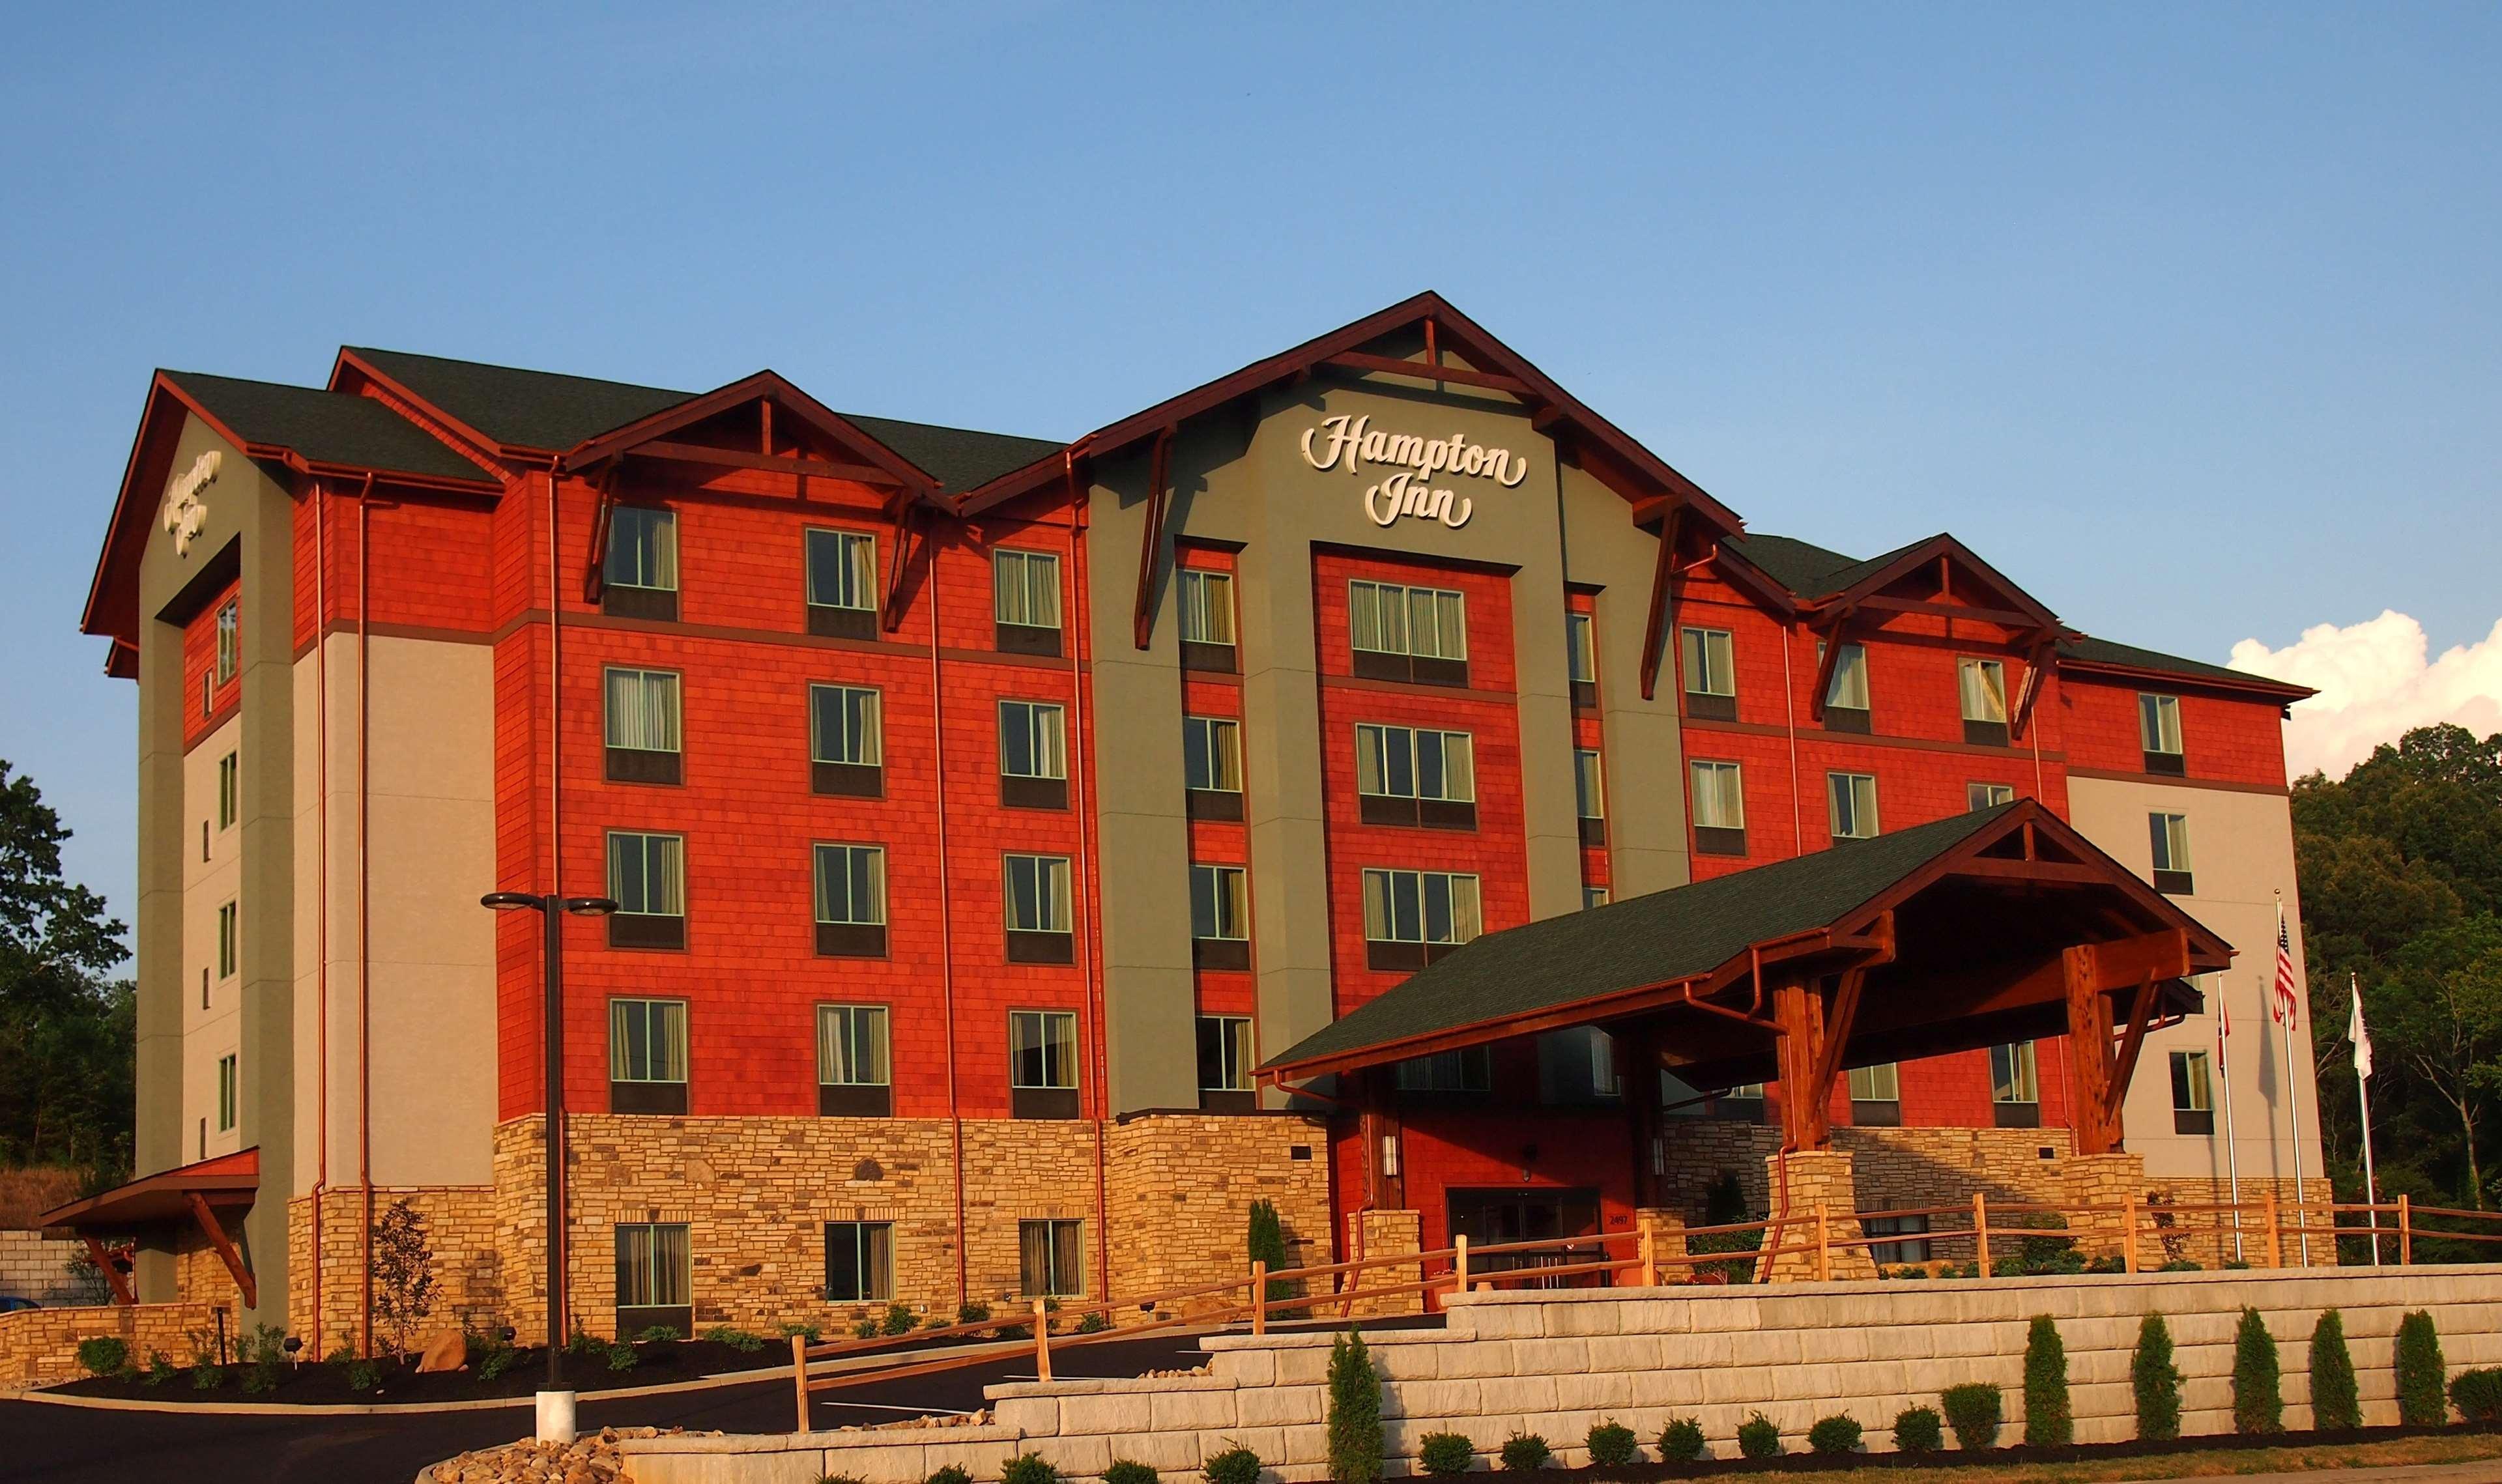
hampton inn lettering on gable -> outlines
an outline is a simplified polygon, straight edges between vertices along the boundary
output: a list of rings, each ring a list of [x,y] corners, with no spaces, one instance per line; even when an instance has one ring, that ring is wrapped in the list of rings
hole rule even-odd
[[[1472,514],[1472,498],[1431,486],[1433,475],[1445,472],[1490,480],[1506,489],[1517,488],[1529,475],[1528,459],[1505,449],[1471,444],[1457,431],[1443,440],[1403,433],[1387,434],[1369,426],[1369,416],[1336,415],[1304,431],[1300,444],[1304,459],[1317,470],[1338,467],[1361,477],[1367,465],[1397,466],[1399,471],[1367,488],[1364,498],[1367,514],[1376,524],[1387,527],[1403,516],[1437,520],[1452,529],[1464,525]],[[1316,452],[1314,440],[1326,433],[1327,449]]]

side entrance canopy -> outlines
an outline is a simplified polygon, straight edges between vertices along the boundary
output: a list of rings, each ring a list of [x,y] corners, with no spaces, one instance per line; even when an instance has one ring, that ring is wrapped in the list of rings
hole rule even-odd
[[[193,1225],[225,1265],[248,1307],[256,1305],[256,1283],[249,1262],[230,1235],[256,1199],[259,1175],[257,1147],[141,1177],[98,1195],[57,1207],[38,1218],[42,1228],[67,1228],[85,1240],[91,1257],[110,1284],[116,1302],[126,1305],[137,1302],[126,1272],[110,1248],[142,1237],[179,1239],[183,1228]]]
[[[1271,1084],[1347,1073],[1369,1120],[1388,1117],[1380,1070],[1404,1059],[1582,1026],[1611,1033],[1629,1091],[1662,1067],[1702,1091],[1777,1079],[1785,1150],[1828,1147],[1832,1083],[1841,1070],[2068,1032],[2073,1045],[2077,1153],[2103,1154],[2120,1147],[2120,1106],[2147,1030],[2202,1008],[2185,976],[2226,968],[2235,950],[2029,798],[1699,883],[1483,935],[1265,1063]],[[1656,1132],[1657,1097],[1627,1096],[1640,1150]]]

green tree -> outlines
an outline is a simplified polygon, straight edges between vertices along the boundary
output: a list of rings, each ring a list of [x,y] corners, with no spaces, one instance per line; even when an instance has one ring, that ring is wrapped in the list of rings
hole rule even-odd
[[[128,958],[121,923],[107,917],[102,896],[62,877],[61,845],[72,836],[32,781],[0,759],[0,1165],[59,1164],[86,1171],[89,1186],[109,1184],[125,1174],[130,1155],[136,1022],[129,986],[106,977]]]
[[[1334,1341],[1329,1363],[1327,1429],[1332,1478],[1339,1484],[1374,1484],[1381,1476],[1384,1446],[1379,1380],[1360,1333],[1352,1328]]]
[[[1252,1202],[1248,1208],[1246,1243],[1248,1260],[1266,1264],[1266,1270],[1272,1274],[1288,1267],[1288,1250],[1281,1220],[1272,1202],[1265,1197]],[[1265,1298],[1272,1303],[1293,1297],[1294,1281],[1272,1278],[1265,1284]]]
[[[2139,1439],[2149,1441],[2169,1441],[2180,1435],[2181,1406],[2180,1390],[2182,1377],[2174,1361],[2174,1345],[2164,1316],[2151,1312],[2143,1318],[2132,1358],[2131,1377]]]
[[[2311,1339],[2309,1367],[2314,1426],[2318,1431],[2349,1431],[2361,1427],[2358,1388],[2350,1354],[2345,1336],[2340,1310],[2332,1308],[2321,1312]]]
[[[2023,1374],[2024,1440],[2029,1445],[2064,1445],[2073,1440],[2073,1416],[2063,1342],[2050,1316],[2042,1314],[2030,1321]]]

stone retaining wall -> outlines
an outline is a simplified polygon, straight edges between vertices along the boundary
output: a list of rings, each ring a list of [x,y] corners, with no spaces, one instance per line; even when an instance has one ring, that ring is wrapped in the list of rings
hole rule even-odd
[[[0,1313],[0,1390],[45,1385],[76,1378],[85,1373],[76,1357],[79,1342],[100,1336],[119,1337],[128,1346],[133,1365],[143,1365],[152,1351],[161,1351],[180,1363],[187,1363],[200,1337],[214,1335],[219,1305],[201,1302],[34,1309]],[[235,1314],[227,1312],[226,1325],[230,1344],[237,1332]]]
[[[2019,1433],[2022,1352],[2031,1316],[2051,1314],[2066,1344],[2079,1441],[2115,1441],[2134,1435],[2128,1359],[2144,1313],[2167,1315],[2183,1375],[2183,1434],[2229,1432],[2233,1331],[2245,1304],[2259,1309],[2280,1345],[2287,1427],[2309,1427],[2308,1334],[2323,1308],[2342,1309],[2368,1426],[2396,1422],[2391,1339],[2403,1311],[2431,1309],[2451,1370],[2502,1362],[2502,1265],[2086,1276],[1928,1283],[1883,1282],[1475,1294],[1453,1300],[1447,1331],[1386,1331],[1367,1337],[1384,1380],[1385,1439],[1394,1473],[1409,1472],[1420,1437],[1433,1431],[1461,1432],[1489,1451],[1516,1429],[1543,1434],[1565,1465],[1584,1465],[1587,1428],[1611,1418],[1649,1442],[1672,1417],[1697,1418],[1718,1456],[1733,1456],[1736,1427],[1755,1409],[1773,1417],[1796,1450],[1812,1420],[1845,1410],[1865,1425],[1871,1450],[1890,1449],[1892,1417],[1956,1383],[1986,1380],[2007,1389],[2011,1442]],[[828,1472],[880,1484],[913,1484],[950,1462],[992,1481],[1006,1458],[1032,1448],[1073,1476],[1097,1475],[1117,1457],[1189,1474],[1208,1453],[1238,1443],[1256,1450],[1284,1484],[1326,1478],[1325,1377],[1329,1333],[1211,1336],[1209,1374],[1167,1378],[1013,1384],[989,1388],[996,1416],[982,1428],[848,1430],[773,1437],[662,1437],[626,1444],[637,1484],[806,1484]]]
[[[85,1251],[81,1243],[71,1240],[47,1240],[40,1231],[29,1230],[0,1230],[0,1297],[27,1298],[46,1305],[57,1305],[103,1302],[109,1295],[101,1276],[82,1276],[71,1267],[72,1256]]]

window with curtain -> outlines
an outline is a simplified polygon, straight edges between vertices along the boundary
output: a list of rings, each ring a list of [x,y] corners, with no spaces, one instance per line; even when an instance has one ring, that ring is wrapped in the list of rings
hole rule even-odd
[[[823,924],[882,925],[886,922],[885,852],[880,846],[849,844],[819,844],[814,847],[816,897],[816,921]]]
[[[1252,1022],[1249,1017],[1201,1015],[1197,1021],[1199,1083],[1201,1092],[1248,1092],[1252,1090],[1253,1054]]]
[[[1849,1097],[1854,1101],[1891,1102],[1900,1100],[1898,1062],[1885,1062],[1850,1069],[1848,1075]]]
[[[2177,1052],[2169,1054],[2170,1079],[2176,1134],[2213,1134],[2214,1123],[2210,1059],[2204,1051]]]
[[[2008,719],[2008,712],[2004,663],[1994,659],[1965,658],[1957,660],[1962,719],[1967,722],[2004,725]]]
[[[1836,657],[1824,703],[1828,709],[1866,711],[1871,706],[1865,647],[1860,643],[1844,642]],[[1819,661],[1822,648],[1819,644]]]
[[[894,1298],[892,1224],[883,1222],[838,1222],[826,1224],[826,1299],[836,1302],[888,1301]]]
[[[2013,801],[2014,794],[2013,786],[1986,783],[1970,783],[1967,787],[1967,812],[1976,812]]]
[[[1463,801],[1473,801],[1472,739],[1470,733],[1365,724],[1357,725],[1357,781],[1359,794]]]
[[[608,586],[674,591],[678,587],[678,556],[674,513],[665,510],[623,505],[612,508],[604,574]]]
[[[674,753],[680,751],[680,676],[674,672],[612,667],[605,670],[606,691],[605,742],[608,748],[633,751]]]
[[[877,583],[876,541],[873,534],[813,527],[805,532],[807,600],[810,605],[850,610],[872,610],[876,605]]]
[[[685,910],[683,887],[683,837],[672,834],[616,831],[609,834],[609,895],[619,903],[619,914],[668,917],[683,917]]]
[[[998,704],[1001,774],[1012,777],[1065,780],[1066,775],[1064,724],[1065,708],[1055,704],[1021,701],[1003,701]]]
[[[239,1054],[229,1054],[220,1058],[218,1063],[218,1105],[217,1128],[221,1132],[232,1130],[237,1126],[239,1115]]]
[[[2035,1042],[2027,1041],[1990,1047],[1993,1103],[2039,1103],[2039,1089]]]
[[[1575,755],[1576,805],[1579,818],[1585,821],[1602,820],[1606,814],[1604,783],[1601,754],[1595,749],[1577,749]]]
[[[1690,695],[1705,695],[1733,698],[1735,694],[1734,653],[1733,635],[1728,631],[1689,627],[1681,631],[1684,664],[1683,690]]]
[[[1022,1296],[1030,1298],[1074,1297],[1084,1294],[1084,1270],[1081,1223],[1073,1220],[1024,1220],[1019,1222]]]
[[[1838,840],[1874,838],[1878,832],[1876,782],[1873,775],[1835,772],[1828,774],[1829,793],[1829,826],[1832,837]]]
[[[218,823],[220,829],[231,827],[239,816],[239,753],[229,752],[219,760],[219,791]]]
[[[1194,864],[1190,867],[1191,881],[1193,936],[1201,940],[1240,940],[1247,937],[1246,872],[1240,865]]]
[[[834,685],[810,685],[812,761],[863,766],[882,766],[882,693],[872,689]]]
[[[1186,787],[1192,790],[1238,793],[1241,788],[1238,724],[1232,719],[1187,716],[1184,728]]]
[[[2176,772],[2178,767],[2166,763],[2177,763],[2183,751],[2179,698],[2171,695],[2142,693],[2138,696],[2141,729],[2142,751],[2148,759],[2147,771]]]
[[[1014,1011],[1009,1016],[1012,1087],[1033,1089],[1074,1089],[1076,1085],[1076,1017],[1072,1011]]]
[[[1734,761],[1695,760],[1689,763],[1690,788],[1694,821],[1698,829],[1741,830],[1745,827],[1741,765]]]
[[[1070,931],[1069,864],[1068,858],[1011,854],[1005,858],[1007,927],[1010,931],[1065,933]]]
[[[2190,893],[2193,882],[2189,841],[2189,826],[2184,814],[2155,812],[2148,815],[2152,864],[2155,884],[2160,891],[2179,894]]]
[[[1057,630],[1061,624],[1059,558],[1055,554],[1009,550],[994,553],[995,619],[999,624]]]
[[[1471,941],[1482,931],[1479,910],[1479,877],[1470,874],[1392,869],[1366,869],[1363,874],[1366,934],[1373,941],[1456,945]]]
[[[889,1009],[885,1005],[827,1004],[818,1006],[818,1048],[820,1086],[885,1086],[891,1084]]]
[[[218,975],[220,980],[233,976],[239,970],[239,902],[229,901],[218,908]]]
[[[215,622],[216,633],[216,675],[218,684],[222,685],[234,679],[239,667],[239,604],[231,598],[218,609]]]
[[[1568,679],[1576,686],[1593,686],[1597,681],[1593,616],[1580,613],[1568,613]]]
[[[1232,647],[1236,643],[1232,577],[1226,573],[1187,568],[1178,573],[1178,592],[1181,610],[1181,640],[1190,643]]]
[[[611,999],[611,1082],[683,1083],[688,1080],[687,1003],[681,1000],[617,998]]]
[[[1354,649],[1379,653],[1457,660],[1467,658],[1466,596],[1458,591],[1354,579],[1349,583],[1350,643]]]
[[[688,1225],[663,1223],[622,1224],[615,1228],[617,1306],[622,1309],[685,1307],[691,1303],[691,1253]]]

